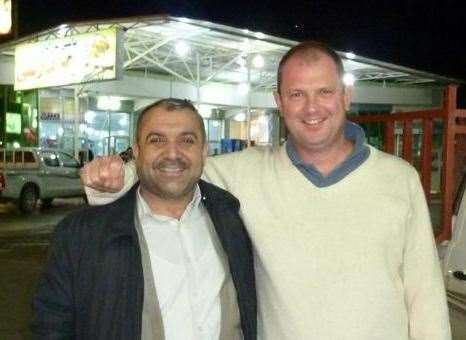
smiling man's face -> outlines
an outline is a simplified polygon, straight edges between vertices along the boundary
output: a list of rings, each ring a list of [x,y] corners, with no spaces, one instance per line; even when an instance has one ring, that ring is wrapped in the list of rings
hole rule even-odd
[[[194,112],[189,109],[168,110],[162,105],[150,109],[142,119],[137,142],[134,146],[134,153],[136,160],[136,166],[141,185],[141,191],[160,199],[185,201],[191,198],[195,187],[201,176],[205,159],[207,155],[207,148],[204,140],[199,121]]]
[[[303,160],[314,153],[332,152],[332,150],[339,148],[345,143],[344,133],[345,111],[350,106],[350,91],[344,87],[338,74],[337,67],[333,60],[327,55],[320,53],[317,58],[309,60],[301,56],[291,56],[284,65],[282,71],[280,90],[275,96],[278,107],[290,132],[290,139]]]

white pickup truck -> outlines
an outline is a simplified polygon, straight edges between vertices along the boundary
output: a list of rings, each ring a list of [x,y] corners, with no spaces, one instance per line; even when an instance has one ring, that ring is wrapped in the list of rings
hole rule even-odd
[[[461,310],[466,311],[466,173],[462,181],[455,201],[454,212],[452,227],[452,237],[447,246],[443,259],[443,265],[445,282],[449,303],[454,305]]]
[[[63,197],[84,197],[84,190],[79,177],[79,169],[80,165],[76,159],[67,153],[59,150],[36,148],[16,148],[8,149],[0,148],[0,201],[13,201],[17,203],[20,210],[27,213],[31,212],[36,208],[39,198],[44,206],[50,205],[54,198]]]

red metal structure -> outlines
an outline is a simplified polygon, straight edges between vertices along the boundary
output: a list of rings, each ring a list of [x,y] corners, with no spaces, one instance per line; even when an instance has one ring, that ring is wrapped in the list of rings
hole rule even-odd
[[[460,174],[466,158],[466,131],[466,110],[457,109],[457,85],[449,85],[445,88],[442,108],[390,114],[382,114],[350,117],[351,120],[357,123],[382,123],[384,127],[384,151],[393,154],[395,153],[395,125],[399,122],[403,126],[401,156],[408,162],[413,163],[413,121],[421,120],[422,134],[419,170],[422,183],[426,196],[427,202],[431,202],[432,143],[433,129],[433,119],[439,119],[443,120],[442,166],[440,192],[441,216],[440,228],[436,234],[437,243],[449,239],[451,235],[451,222],[455,190],[459,183]]]

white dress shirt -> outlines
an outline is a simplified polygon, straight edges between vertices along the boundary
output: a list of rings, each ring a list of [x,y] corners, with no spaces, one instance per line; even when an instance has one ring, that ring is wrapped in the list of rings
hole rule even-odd
[[[164,328],[165,340],[219,340],[221,325],[221,310],[220,291],[225,278],[225,272],[221,261],[215,249],[209,228],[213,228],[209,215],[202,203],[201,191],[197,185],[194,196],[179,220],[173,218],[152,213],[149,207],[138,190],[137,210],[143,232],[148,248],[157,295],[159,301]]]

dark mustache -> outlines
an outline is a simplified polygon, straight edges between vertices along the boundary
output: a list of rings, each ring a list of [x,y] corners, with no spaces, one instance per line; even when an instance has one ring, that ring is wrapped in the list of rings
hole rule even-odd
[[[154,161],[152,165],[153,169],[160,169],[166,167],[178,167],[182,169],[185,169],[189,167],[189,163],[180,158],[175,158],[177,159],[163,159],[159,161]]]

